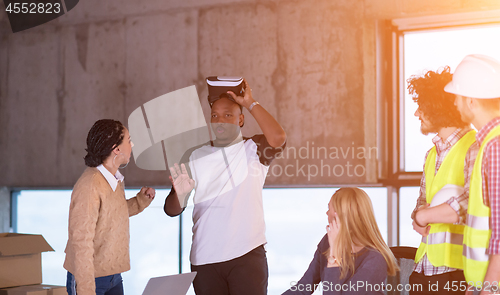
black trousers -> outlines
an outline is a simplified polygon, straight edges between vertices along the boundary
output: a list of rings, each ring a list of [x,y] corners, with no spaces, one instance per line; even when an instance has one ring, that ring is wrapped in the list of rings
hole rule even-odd
[[[422,273],[413,272],[409,279],[409,283],[411,287],[410,294],[412,295],[435,294],[464,294],[467,287],[467,283],[465,282],[465,278],[462,270],[457,270],[455,271],[446,273],[438,275],[430,276],[426,276]]]
[[[268,268],[265,250],[263,244],[243,256],[224,262],[202,265],[191,265],[191,270],[197,272],[193,284],[196,295],[266,295],[268,284]]]

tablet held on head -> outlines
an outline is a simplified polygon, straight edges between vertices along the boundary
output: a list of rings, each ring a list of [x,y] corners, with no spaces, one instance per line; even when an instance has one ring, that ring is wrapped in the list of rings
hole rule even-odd
[[[232,91],[234,93],[238,96],[244,96],[245,90],[244,88],[243,77],[234,77],[214,76],[206,77],[206,81],[208,86],[208,100],[211,107],[214,102],[223,97],[227,97],[229,99],[234,101],[230,95],[226,95],[228,91]]]

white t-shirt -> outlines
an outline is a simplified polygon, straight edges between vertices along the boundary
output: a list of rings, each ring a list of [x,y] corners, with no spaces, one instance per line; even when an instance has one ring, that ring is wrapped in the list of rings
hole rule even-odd
[[[191,252],[191,265],[201,265],[226,261],[242,256],[257,247],[266,243],[264,215],[262,197],[262,190],[271,161],[283,148],[271,148],[263,135],[256,135],[251,138],[245,138],[241,141],[228,147],[216,147],[209,143],[193,150],[189,154],[189,169],[192,177],[195,181],[195,186],[193,220],[193,238]]]

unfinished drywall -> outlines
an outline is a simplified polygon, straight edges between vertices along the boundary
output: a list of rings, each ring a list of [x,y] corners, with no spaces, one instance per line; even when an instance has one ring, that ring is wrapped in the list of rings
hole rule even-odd
[[[13,34],[4,15],[0,15],[0,185],[12,187],[71,187],[85,168],[83,161],[86,135],[95,120],[102,118],[114,118],[127,124],[128,115],[144,103],[160,95],[191,85],[196,85],[204,109],[207,113],[205,77],[211,75],[242,75],[248,79],[256,99],[282,124],[288,135],[287,150],[271,167],[267,184],[287,186],[355,184],[377,182],[377,155],[375,101],[375,20],[494,9],[500,9],[499,1],[361,0],[273,1],[195,0],[171,1],[83,0],[65,16],[35,28]],[[124,171],[127,186],[153,185],[169,186],[167,172],[139,170],[133,162]],[[261,131],[249,113],[245,111],[246,119],[244,134],[248,136]]]

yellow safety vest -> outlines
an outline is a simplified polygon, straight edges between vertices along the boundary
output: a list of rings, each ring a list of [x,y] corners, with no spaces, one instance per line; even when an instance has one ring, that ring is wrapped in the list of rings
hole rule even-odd
[[[428,258],[432,265],[437,266],[445,266],[453,268],[462,269],[463,267],[462,250],[464,225],[460,225],[445,223],[434,223],[430,225],[430,231],[428,237],[422,237],[422,241],[417,251],[415,258],[415,262],[420,261],[426,253]],[[464,164],[466,155],[469,148],[475,141],[475,131],[471,130],[460,139],[451,149],[446,156],[437,173],[435,173],[436,157],[436,147],[432,148],[427,157],[425,165],[426,189],[426,200],[429,205],[435,194],[447,184],[452,184],[460,186],[464,186]]]
[[[488,133],[481,145],[476,159],[471,177],[469,199],[467,214],[467,220],[464,232],[464,244],[463,248],[464,270],[466,281],[470,284],[478,287],[482,285],[489,263],[489,255],[486,253],[491,235],[491,230],[489,226],[490,208],[483,203],[482,184],[482,164],[484,148],[490,140],[497,136],[500,136],[500,126],[497,126]]]

